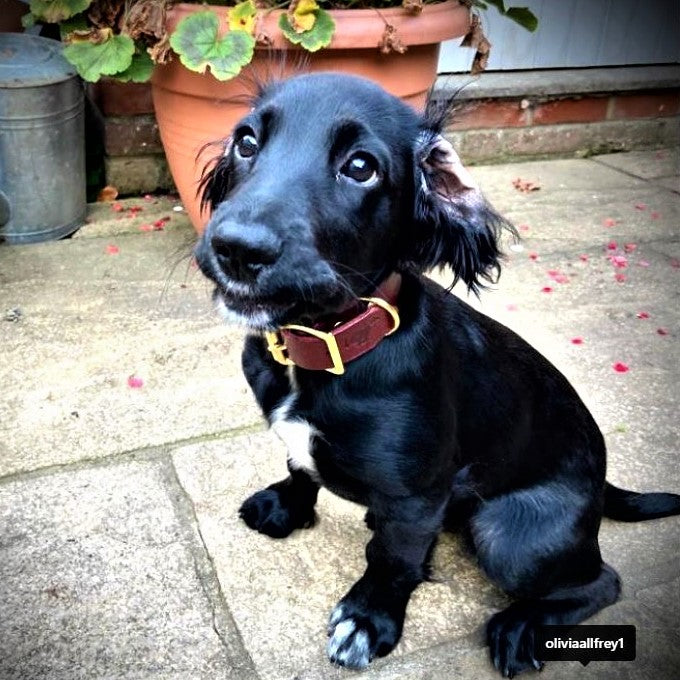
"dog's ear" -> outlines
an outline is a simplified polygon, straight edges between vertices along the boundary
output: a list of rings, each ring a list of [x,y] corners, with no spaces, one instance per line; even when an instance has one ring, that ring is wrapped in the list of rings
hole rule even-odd
[[[207,144],[199,151],[198,160],[210,146],[220,145],[220,153],[208,160],[202,171],[197,190],[197,194],[200,198],[200,212],[207,210],[211,213],[227,196],[232,186],[231,150],[233,142],[231,136],[225,140]]]
[[[416,166],[414,233],[407,259],[421,270],[448,265],[453,269],[454,283],[460,279],[475,293],[483,285],[481,279],[495,283],[500,272],[499,238],[503,226],[515,231],[484,199],[474,179],[461,162],[451,143],[437,132],[426,130],[418,138],[414,155]]]

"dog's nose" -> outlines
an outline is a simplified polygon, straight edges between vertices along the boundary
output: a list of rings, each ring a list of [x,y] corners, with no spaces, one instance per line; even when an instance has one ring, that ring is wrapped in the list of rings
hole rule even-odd
[[[276,262],[281,252],[281,241],[266,227],[259,225],[252,225],[244,226],[231,223],[219,227],[211,238],[211,245],[216,255],[218,263],[227,276],[234,280],[246,283],[254,283],[262,270]]]

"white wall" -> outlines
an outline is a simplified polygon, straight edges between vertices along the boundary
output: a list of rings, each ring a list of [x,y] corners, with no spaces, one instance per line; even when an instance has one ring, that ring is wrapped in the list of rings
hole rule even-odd
[[[506,6],[528,6],[539,19],[538,29],[532,34],[502,16],[492,7],[480,13],[486,35],[492,44],[488,70],[500,70],[675,63],[680,63],[680,0],[506,0]],[[440,56],[439,71],[445,73],[469,71],[475,50],[459,47],[460,39],[444,43]]]

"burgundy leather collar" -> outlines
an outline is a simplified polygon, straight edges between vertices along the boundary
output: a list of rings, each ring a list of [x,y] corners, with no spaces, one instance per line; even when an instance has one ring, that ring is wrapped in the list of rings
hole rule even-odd
[[[401,275],[393,272],[374,292],[371,297],[361,299],[368,305],[358,315],[334,325],[330,330],[296,325],[286,325],[276,332],[269,332],[265,334],[269,350],[276,361],[285,365],[294,365],[310,370],[325,370],[338,375],[345,372],[345,364],[361,356],[377,346],[382,339],[397,330],[400,322],[396,303],[401,285]]]

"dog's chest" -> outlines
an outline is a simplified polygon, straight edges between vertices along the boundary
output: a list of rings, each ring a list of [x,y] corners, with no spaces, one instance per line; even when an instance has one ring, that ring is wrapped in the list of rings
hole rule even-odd
[[[293,409],[298,394],[294,390],[272,414],[271,419],[271,428],[287,448],[289,465],[293,468],[303,470],[318,480],[318,473],[313,454],[314,439],[319,435],[318,431],[307,421],[295,415]]]

